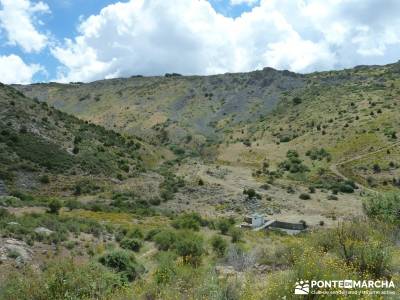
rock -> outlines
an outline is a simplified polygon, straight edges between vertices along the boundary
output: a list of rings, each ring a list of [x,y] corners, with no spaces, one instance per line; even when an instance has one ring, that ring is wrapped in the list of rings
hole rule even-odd
[[[121,184],[122,181],[119,180],[115,178],[112,178],[111,181],[112,183],[117,184]]]
[[[21,225],[19,223],[15,222],[8,222],[7,225],[14,225],[12,226],[16,225],[14,226]]]
[[[271,271],[274,269],[271,266],[259,264],[255,264],[254,268],[261,273],[266,273]]]
[[[233,266],[217,266],[216,265],[215,270],[218,275],[220,279],[225,278],[237,276],[238,273],[234,270]]]
[[[1,240],[0,249],[0,260],[3,261],[14,258],[10,255],[17,255],[16,259],[17,265],[21,265],[31,260],[31,259],[33,252],[25,242],[18,240],[9,238],[5,240]]]
[[[53,233],[53,231],[48,229],[48,228],[43,227],[39,227],[34,230],[36,233],[41,234],[48,236]]]

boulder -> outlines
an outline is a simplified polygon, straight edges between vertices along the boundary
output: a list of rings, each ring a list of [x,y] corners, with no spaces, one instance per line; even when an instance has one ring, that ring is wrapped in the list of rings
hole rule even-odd
[[[47,228],[43,227],[37,227],[34,231],[39,234],[40,234],[48,236],[53,233],[53,231]]]
[[[9,259],[15,259],[17,263],[17,265],[22,265],[31,260],[33,252],[32,251],[26,243],[22,241],[10,238],[4,240],[0,240],[0,261],[5,261]],[[16,255],[16,257],[13,256]]]

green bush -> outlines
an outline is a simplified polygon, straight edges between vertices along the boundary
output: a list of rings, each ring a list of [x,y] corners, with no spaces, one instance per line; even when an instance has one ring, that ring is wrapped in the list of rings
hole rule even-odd
[[[81,204],[75,199],[70,199],[65,202],[65,207],[66,207],[70,210],[76,209],[80,208]]]
[[[330,162],[331,156],[324,148],[312,148],[312,149],[307,151],[306,154],[306,156],[310,157],[310,159],[315,160],[321,160],[325,158]]]
[[[220,231],[222,235],[223,234],[226,235],[231,227],[232,226],[231,222],[227,219],[222,219],[217,222],[217,227]]]
[[[132,238],[143,239],[144,236],[140,228],[134,228],[130,230],[126,233],[126,237],[128,238]]]
[[[136,279],[140,274],[143,270],[143,267],[137,263],[135,258],[132,253],[122,250],[115,250],[108,252],[99,257],[98,261],[103,265],[111,269],[121,275],[121,278],[125,281],[132,281]]]
[[[380,278],[387,275],[390,267],[391,251],[385,232],[387,229],[378,224],[370,224],[359,221],[352,221],[354,222],[341,223],[334,231],[332,236],[335,242],[335,249],[339,256],[349,265],[351,265],[356,268],[358,272],[362,274],[369,273],[375,278]],[[381,230],[375,230],[376,226],[381,227]]]
[[[53,214],[58,214],[60,209],[61,209],[62,205],[62,203],[57,199],[52,199],[49,204],[48,206],[49,208],[49,212]]]
[[[235,227],[231,227],[230,231],[229,229],[229,234],[231,237],[231,239],[232,243],[236,243],[241,241],[243,235],[243,231],[240,229]]]
[[[123,248],[127,250],[132,250],[130,251],[138,252],[142,246],[142,244],[139,240],[130,238],[124,238],[120,243],[121,248]]]
[[[73,299],[108,299],[119,294],[123,286],[123,283],[118,275],[114,274],[99,264],[78,264],[70,260],[50,262],[46,267],[43,273],[38,272],[28,268],[22,272],[11,273],[1,284],[0,289],[0,298],[4,300],[41,300],[52,299],[56,300]]]
[[[248,195],[246,196],[250,199],[256,198],[259,199],[261,199],[261,195],[257,193],[254,189],[250,188],[251,189],[244,189],[243,192],[244,195]]]
[[[69,170],[72,166],[74,162],[73,157],[70,155],[56,144],[44,139],[30,133],[25,134],[21,135],[17,138],[12,138],[11,134],[8,143],[7,141],[8,146],[12,148],[16,152],[20,158],[28,160],[38,164],[49,169],[49,170],[62,171]]]
[[[227,248],[227,243],[221,236],[217,235],[216,235],[211,238],[211,244],[213,249],[216,254],[220,257],[224,256],[225,253]]]
[[[194,265],[199,265],[201,259],[201,255],[202,255],[204,251],[203,246],[203,241],[201,236],[194,234],[190,232],[186,232],[177,240],[176,245],[176,251],[178,255],[182,257],[184,262]]]
[[[197,231],[198,231],[203,222],[203,221],[200,215],[196,213],[186,213],[188,214],[183,214],[179,216],[172,222],[172,226],[178,229],[191,229]]]
[[[386,194],[375,194],[371,195],[363,200],[363,207],[366,213],[369,217],[378,219],[393,223],[400,223],[400,194],[396,193],[388,193]]]
[[[162,230],[158,228],[155,228],[150,230],[146,233],[145,238],[146,239],[144,240],[149,241],[153,240],[154,236]]]
[[[152,240],[155,242],[159,250],[163,250],[165,251],[174,247],[176,242],[178,238],[177,234],[174,231],[166,229],[167,230],[162,230],[156,234],[154,236]]]
[[[176,257],[176,254],[172,252],[161,252],[158,256],[157,258],[158,262],[158,266],[154,274],[154,278],[156,283],[159,284],[166,284],[171,282],[176,275],[177,273],[177,269],[175,261]]]
[[[287,155],[287,159],[278,165],[281,170],[288,171],[291,173],[301,173],[308,172],[309,168],[305,165],[304,165],[302,161],[299,157],[299,154],[294,150],[288,150]]]
[[[39,179],[40,182],[44,184],[46,184],[50,183],[50,179],[48,175],[42,175]]]
[[[299,196],[300,199],[303,200],[307,200],[311,199],[311,196],[309,194],[305,193],[301,193]]]

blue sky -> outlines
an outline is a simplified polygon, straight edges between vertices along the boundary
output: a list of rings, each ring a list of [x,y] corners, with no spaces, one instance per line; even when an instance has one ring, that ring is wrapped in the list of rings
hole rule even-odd
[[[208,74],[249,71],[269,66],[275,68],[303,72],[345,68],[361,64],[383,64],[397,61],[400,57],[400,1],[392,0],[186,0],[128,0],[124,1],[90,0],[0,0],[0,81],[7,83],[24,83],[46,81],[91,81],[106,78],[129,76],[136,74],[157,75],[172,72],[187,74]]]

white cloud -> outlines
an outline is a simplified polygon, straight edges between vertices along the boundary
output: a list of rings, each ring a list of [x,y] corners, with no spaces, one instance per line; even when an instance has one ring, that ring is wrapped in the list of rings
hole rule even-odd
[[[230,4],[233,5],[240,5],[245,4],[249,6],[252,6],[256,4],[259,0],[230,0]]]
[[[41,33],[35,28],[36,14],[41,13],[49,13],[50,11],[48,5],[42,2],[33,3],[28,0],[0,0],[2,8],[0,11],[0,26],[6,33],[8,41],[11,45],[20,45],[25,52],[39,52],[46,46],[48,39],[46,35]]]
[[[172,6],[170,1],[160,0],[132,0],[124,3],[119,2],[106,7],[98,14],[83,20],[79,27],[79,35],[73,39],[65,41],[65,44],[52,49],[52,53],[64,66],[57,79],[61,81],[87,81],[136,74],[151,75],[175,72],[186,74],[210,74],[228,72],[249,71],[267,66],[301,72],[306,72],[353,66],[357,64],[378,63],[386,63],[400,58],[400,14],[400,0],[327,0],[322,2],[318,0],[263,0],[250,11],[237,18],[230,18],[217,13],[206,0],[174,0]]]
[[[32,77],[38,72],[44,70],[41,66],[36,64],[32,64],[28,65],[17,55],[12,54],[7,56],[0,56],[0,82],[7,84],[16,84],[18,83],[23,84],[32,83]]]

